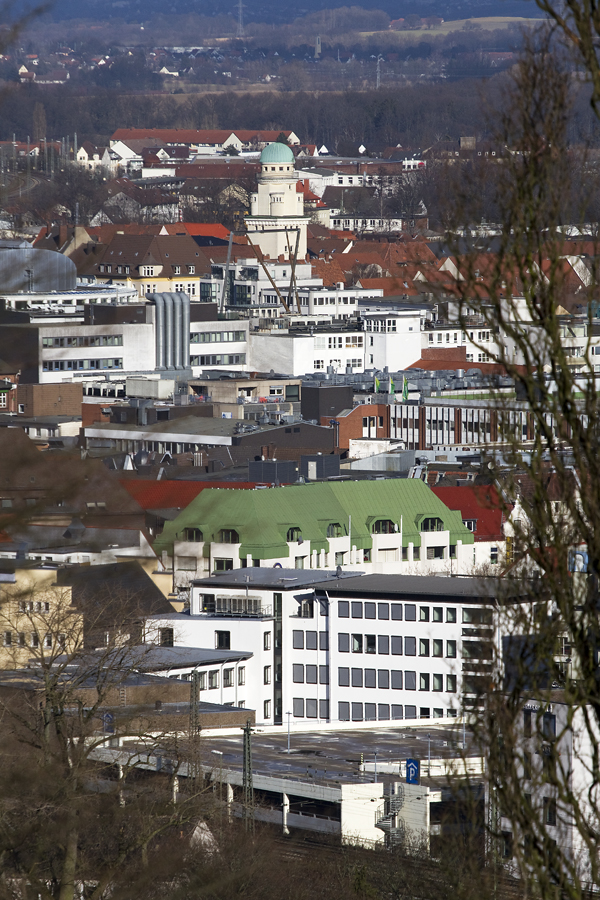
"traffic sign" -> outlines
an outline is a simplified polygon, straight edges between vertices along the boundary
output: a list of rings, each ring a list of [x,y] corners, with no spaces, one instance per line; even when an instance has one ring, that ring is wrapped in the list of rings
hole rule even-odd
[[[420,764],[419,760],[413,759],[407,759],[406,766],[406,783],[408,784],[419,785],[420,781]]]

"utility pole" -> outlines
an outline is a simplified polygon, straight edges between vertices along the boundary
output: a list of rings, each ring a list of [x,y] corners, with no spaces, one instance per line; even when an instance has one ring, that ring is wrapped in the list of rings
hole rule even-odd
[[[200,702],[200,673],[194,670],[191,675],[190,688],[190,708],[189,731],[189,744],[188,777],[192,792],[196,789],[198,779],[200,775],[200,735],[201,731],[199,706]]]
[[[242,0],[238,0],[238,17],[237,34],[237,38],[243,39],[244,35],[243,12],[243,4]]]
[[[252,726],[249,719],[246,725],[243,729],[243,777],[244,807],[243,811],[246,831],[254,833],[254,799],[253,784],[252,761]]]

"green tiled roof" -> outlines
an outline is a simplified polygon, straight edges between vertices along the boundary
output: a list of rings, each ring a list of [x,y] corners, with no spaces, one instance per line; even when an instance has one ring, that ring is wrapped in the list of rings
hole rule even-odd
[[[420,523],[423,516],[441,518],[444,530],[450,531],[450,543],[473,544],[473,534],[463,525],[460,512],[449,510],[422,481],[415,479],[392,479],[377,481],[320,483],[254,490],[205,489],[180,514],[176,519],[166,523],[154,546],[158,554],[165,550],[172,557],[174,541],[182,540],[185,528],[201,528],[205,542],[219,542],[221,529],[236,529],[241,539],[240,558],[270,559],[289,556],[287,533],[289,528],[300,528],[304,542],[310,542],[310,550],[330,550],[327,529],[330,524],[339,524],[344,535],[348,533],[349,521],[351,516],[352,544],[360,549],[372,548],[372,523],[379,519],[392,520],[402,532],[402,546],[421,545]]]

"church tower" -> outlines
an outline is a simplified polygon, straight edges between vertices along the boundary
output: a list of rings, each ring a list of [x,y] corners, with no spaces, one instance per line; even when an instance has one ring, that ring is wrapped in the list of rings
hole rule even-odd
[[[276,260],[282,254],[286,259],[294,255],[297,237],[299,231],[298,260],[304,259],[307,251],[307,226],[309,219],[304,213],[304,194],[297,190],[298,177],[294,165],[295,161],[291,149],[284,143],[270,143],[262,152],[260,158],[261,172],[259,176],[257,193],[251,195],[251,212],[245,221],[250,240],[259,246],[263,253]]]

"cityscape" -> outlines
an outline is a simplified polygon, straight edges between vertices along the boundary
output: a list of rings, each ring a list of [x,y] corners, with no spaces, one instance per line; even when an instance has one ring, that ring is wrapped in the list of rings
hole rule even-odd
[[[32,10],[5,8],[0,35],[0,717],[0,898],[22,900],[303,898],[591,900],[600,890],[600,595],[600,348],[598,128],[600,24],[583,3],[431,4],[331,9],[174,3],[171,11],[122,1],[106,9],[88,1]]]

